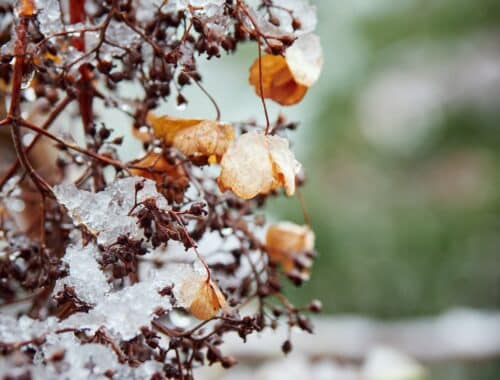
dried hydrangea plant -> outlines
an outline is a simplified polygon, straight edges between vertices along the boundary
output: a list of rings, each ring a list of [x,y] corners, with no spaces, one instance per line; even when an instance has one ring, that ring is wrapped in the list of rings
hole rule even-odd
[[[314,235],[309,226],[282,222],[269,227],[259,212],[269,196],[292,195],[304,180],[285,134],[297,126],[280,115],[271,123],[265,98],[287,106],[299,102],[319,76],[323,60],[318,37],[313,34],[316,22],[315,8],[305,0],[157,0],[22,0],[0,2],[0,142],[3,155],[0,170],[0,372],[3,378],[83,379],[87,378],[192,379],[196,368],[217,363],[228,369],[236,360],[224,354],[223,340],[227,333],[238,333],[243,343],[248,335],[284,323],[312,333],[312,327],[305,313],[321,311],[319,300],[302,307],[292,305],[281,290],[287,280],[298,286],[308,279],[314,255]],[[262,102],[265,125],[249,122],[228,123],[220,120],[220,109],[204,86],[197,65],[204,60],[234,53],[241,43],[252,42],[256,45],[256,61],[249,69],[249,82]],[[199,87],[216,108],[216,120],[175,118],[161,113],[161,101],[188,103],[182,89],[192,84]],[[124,139],[113,134],[112,123],[95,110],[103,107],[124,113],[130,120],[129,136],[143,141],[143,157],[124,162],[116,151]],[[289,339],[281,347],[286,354],[292,347]],[[64,121],[65,128],[55,128],[56,118]]]

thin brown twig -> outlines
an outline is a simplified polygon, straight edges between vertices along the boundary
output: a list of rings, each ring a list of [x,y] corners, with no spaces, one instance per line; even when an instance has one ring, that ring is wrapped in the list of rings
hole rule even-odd
[[[62,101],[60,101],[49,115],[45,121],[40,128],[44,129],[44,130],[48,129],[60,114],[73,99],[69,97],[65,97]],[[20,160],[16,156],[16,159],[3,176],[0,180],[0,191],[1,191],[9,179],[16,173],[20,166]],[[42,136],[41,134],[37,134],[29,146],[25,148],[26,153],[29,153],[34,147]],[[9,118],[4,119],[5,123],[0,123],[0,127],[11,122]]]

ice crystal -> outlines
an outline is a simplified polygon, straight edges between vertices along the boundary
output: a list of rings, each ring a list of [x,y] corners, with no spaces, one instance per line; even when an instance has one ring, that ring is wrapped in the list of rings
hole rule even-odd
[[[63,289],[64,285],[72,287],[74,289],[81,300],[91,304],[96,304],[104,299],[104,296],[109,292],[110,287],[103,272],[100,269],[96,260],[97,256],[97,247],[92,244],[88,244],[85,248],[80,244],[69,246],[67,249],[63,261],[67,263],[69,268],[69,276],[57,281],[55,289],[55,293]]]
[[[135,184],[139,182],[144,182],[144,188],[138,192],[137,202],[150,198],[156,199],[159,208],[167,208],[167,201],[157,193],[155,183],[140,177],[129,177],[115,181],[104,191],[93,193],[78,189],[72,184],[63,184],[55,187],[54,191],[60,203],[65,206],[76,225],[83,225],[92,233],[98,235],[98,244],[111,244],[121,235],[128,235],[133,238],[140,239],[143,233],[136,224],[136,219],[128,214],[134,205]]]
[[[60,31],[64,28],[61,21],[61,12],[60,5],[58,0],[36,0],[37,15],[37,19],[39,24],[40,30],[43,34],[47,36]]]

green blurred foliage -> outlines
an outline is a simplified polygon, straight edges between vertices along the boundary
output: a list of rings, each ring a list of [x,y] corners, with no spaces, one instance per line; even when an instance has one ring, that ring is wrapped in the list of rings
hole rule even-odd
[[[365,49],[370,51],[363,63],[362,75],[357,76],[343,91],[334,91],[325,99],[313,133],[308,134],[313,148],[304,163],[308,170],[309,182],[304,190],[317,236],[317,248],[320,253],[312,280],[303,291],[292,291],[292,296],[304,301],[313,294],[322,294],[327,313],[353,312],[382,317],[396,317],[435,313],[450,307],[462,305],[486,308],[498,307],[500,302],[500,266],[496,265],[500,258],[500,196],[499,185],[500,147],[499,108],[479,109],[465,105],[445,110],[423,143],[411,152],[403,154],[374,146],[361,133],[357,120],[356,101],[365,84],[380,70],[377,62],[398,58],[388,57],[387,50],[392,46],[406,44],[411,46],[415,40],[430,38],[447,48],[450,36],[459,39],[479,28],[490,27],[500,20],[500,2],[488,1],[451,1],[407,1],[406,5],[367,15],[356,20],[355,27],[362,37]],[[297,207],[288,207],[294,200],[277,200],[272,204],[280,215],[300,222],[302,218]],[[453,187],[464,166],[475,175],[477,183],[464,189]],[[332,8],[319,0],[320,15],[332,15]],[[320,32],[328,33],[328,26],[320,19]],[[451,177],[447,184],[445,176]]]
[[[323,44],[326,54],[325,72],[336,70],[347,74],[340,77],[340,83],[328,83],[327,96],[314,98],[321,103],[321,112],[307,136],[310,148],[302,161],[307,170],[309,182],[303,190],[316,234],[318,255],[311,281],[301,289],[289,288],[288,295],[299,304],[317,296],[323,301],[326,313],[358,313],[381,318],[397,318],[433,314],[458,306],[491,309],[499,309],[500,302],[500,98],[483,107],[479,102],[448,104],[440,110],[440,117],[431,119],[427,134],[413,149],[398,151],[378,146],[368,139],[360,127],[358,101],[368,85],[381,71],[403,60],[401,52],[431,45],[431,49],[420,49],[419,54],[432,61],[434,52],[454,52],[462,41],[485,33],[496,34],[499,45],[500,1],[494,0],[414,0],[398,2],[379,1],[380,9],[376,6],[369,12],[354,13],[349,23],[349,34],[362,48],[351,68],[343,68],[338,49],[335,56],[328,56],[328,50],[335,47]],[[477,366],[448,363],[432,370],[432,379],[500,379],[500,362]],[[346,2],[318,0],[320,33],[324,41],[332,41],[331,35],[337,32],[337,11],[345,14]],[[271,201],[271,208],[281,217],[302,223],[303,219],[295,199]],[[346,41],[344,55],[353,55]],[[308,96],[315,97],[313,88]]]

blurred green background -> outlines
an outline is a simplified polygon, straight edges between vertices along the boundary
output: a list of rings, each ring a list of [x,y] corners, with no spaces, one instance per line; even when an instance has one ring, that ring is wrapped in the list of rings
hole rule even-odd
[[[315,103],[319,110],[297,144],[307,144],[301,158],[310,178],[304,192],[317,236],[318,256],[311,281],[301,290],[290,289],[289,294],[298,302],[305,302],[312,297],[321,297],[327,313],[355,313],[390,319],[437,314],[457,305],[496,310],[500,302],[500,0],[473,0],[337,1],[318,0],[319,16],[318,27],[325,53],[324,75],[318,89],[312,88],[306,101]],[[432,368],[431,379],[500,379],[499,361],[477,365],[449,363]],[[273,210],[282,217],[302,222],[300,207],[290,207],[290,201],[279,200],[273,203]]]

